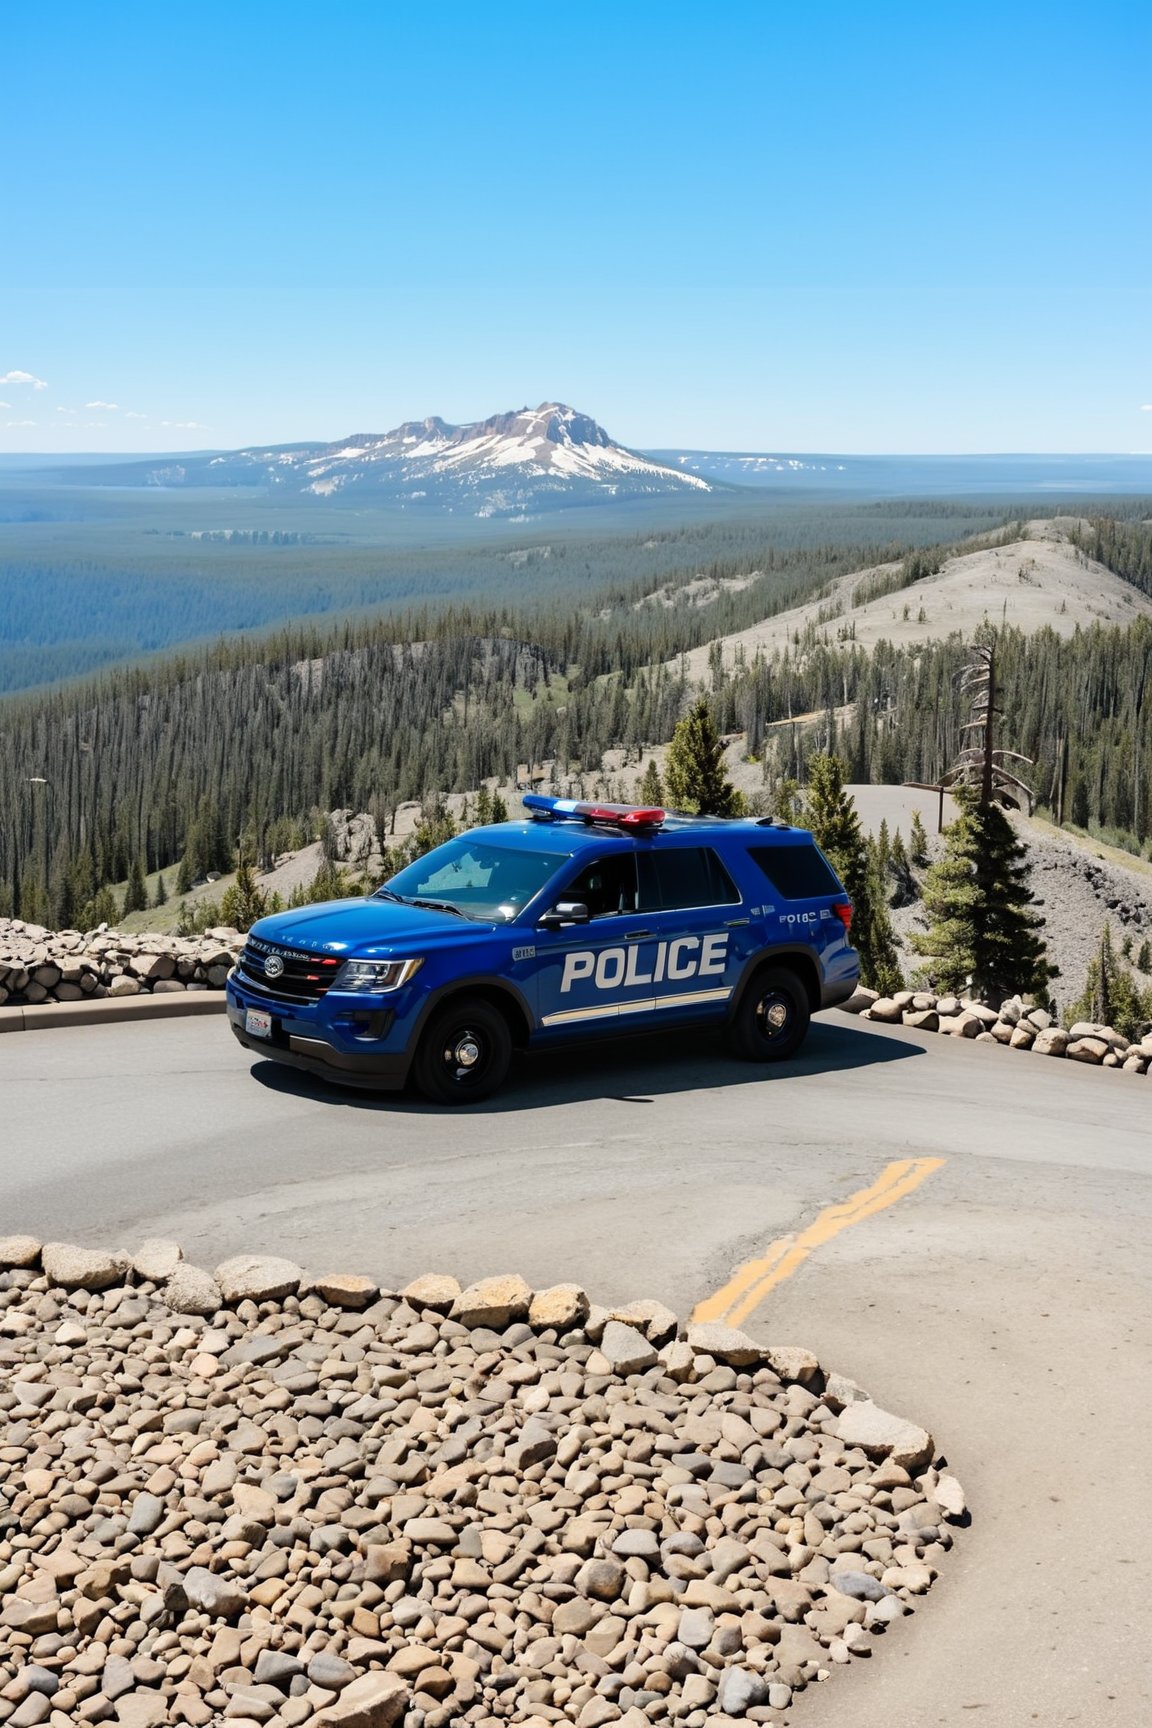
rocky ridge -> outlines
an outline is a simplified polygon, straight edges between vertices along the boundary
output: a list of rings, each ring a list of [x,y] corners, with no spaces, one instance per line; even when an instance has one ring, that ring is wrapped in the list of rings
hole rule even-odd
[[[971,998],[909,990],[898,991],[888,998],[862,986],[842,1007],[847,1012],[881,1023],[902,1025],[921,1032],[935,1032],[1105,1067],[1143,1076],[1152,1064],[1152,1031],[1138,1041],[1130,1041],[1113,1028],[1094,1022],[1080,1021],[1062,1029],[1047,1010],[1031,1005],[1019,995],[1005,1000],[997,1007]]]
[[[114,997],[222,989],[245,939],[235,929],[220,927],[193,938],[148,933],[136,935],[119,932],[103,924],[89,933],[67,930],[56,932],[18,920],[0,919],[0,1007]]]
[[[889,1414],[802,1348],[765,1346],[724,1325],[679,1326],[673,1313],[652,1300],[606,1311],[569,1283],[534,1292],[518,1276],[489,1277],[468,1288],[435,1274],[388,1293],[363,1276],[309,1275],[286,1259],[241,1255],[210,1271],[186,1265],[177,1244],[152,1240],[131,1256],[12,1236],[0,1242],[0,1715],[9,1728],[222,1723],[275,1728],[447,1728],[450,1723],[704,1728],[779,1720],[805,1688],[859,1657],[928,1590],[966,1513],[963,1492],[924,1429]]]

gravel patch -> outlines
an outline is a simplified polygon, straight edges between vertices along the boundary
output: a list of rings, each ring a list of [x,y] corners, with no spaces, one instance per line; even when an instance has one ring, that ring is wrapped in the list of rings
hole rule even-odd
[[[313,1278],[286,1261],[249,1255],[210,1271],[185,1266],[176,1245],[148,1242],[136,1259],[20,1237],[0,1241],[0,1715],[11,1728],[170,1724],[442,1728],[458,1723],[684,1724],[689,1728],[779,1720],[806,1687],[868,1652],[929,1588],[966,1513],[963,1492],[921,1427],[885,1412],[801,1348],[769,1348],[723,1326],[683,1327],[657,1302],[604,1311],[572,1284],[533,1292],[516,1276],[487,1279],[465,1291],[448,1275],[428,1275],[397,1293],[340,1273]]]

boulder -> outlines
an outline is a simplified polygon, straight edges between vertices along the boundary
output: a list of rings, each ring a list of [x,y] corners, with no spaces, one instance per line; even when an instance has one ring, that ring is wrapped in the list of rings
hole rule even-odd
[[[806,1383],[814,1379],[820,1372],[820,1362],[812,1352],[802,1347],[772,1345],[763,1350],[762,1354],[774,1372],[784,1381]]]
[[[302,1269],[294,1263],[280,1257],[242,1254],[229,1259],[216,1268],[215,1277],[225,1302],[236,1304],[247,1299],[257,1302],[277,1300],[287,1295],[296,1293],[304,1277]]]
[[[495,1276],[480,1280],[462,1292],[453,1305],[452,1317],[469,1328],[483,1327],[501,1330],[514,1321],[526,1319],[534,1293],[522,1277],[514,1274]]]
[[[1032,1046],[1033,1051],[1037,1054],[1064,1058],[1070,1041],[1068,1032],[1058,1027],[1052,1027],[1039,1030]]]
[[[208,1271],[181,1261],[166,1284],[163,1295],[166,1305],[174,1312],[210,1317],[222,1307],[222,1296],[219,1286]]]
[[[625,1376],[642,1372],[655,1365],[658,1359],[657,1350],[642,1332],[617,1320],[611,1320],[606,1324],[599,1348],[613,1372]]]
[[[461,1295],[461,1288],[457,1279],[449,1275],[431,1273],[419,1276],[407,1285],[399,1294],[413,1309],[430,1308],[446,1314]]]
[[[1013,1030],[1009,1042],[1010,1048],[1023,1049],[1031,1049],[1040,1034],[1026,1021],[1020,1021]]]
[[[1099,1038],[1085,1035],[1077,1036],[1071,1033],[1065,1054],[1069,1060],[1099,1065],[1109,1052],[1109,1045]]]
[[[27,1235],[12,1235],[0,1238],[0,1270],[15,1268],[24,1269],[33,1267],[39,1262],[41,1251],[41,1243],[34,1237]]]
[[[611,1310],[611,1318],[638,1329],[652,1342],[660,1345],[675,1335],[678,1323],[676,1314],[664,1305],[652,1299],[644,1298]]]
[[[940,1014],[939,1031],[956,1037],[974,1039],[983,1029],[983,1023],[976,1015],[961,1009],[958,1013],[951,1015]]]
[[[144,1241],[133,1257],[133,1269],[141,1279],[155,1283],[163,1283],[171,1278],[182,1259],[182,1250],[179,1244],[171,1240],[155,1238]]]
[[[123,1280],[125,1269],[123,1262],[119,1256],[62,1243],[46,1243],[41,1250],[41,1262],[50,1284],[69,1289],[82,1289],[97,1291],[109,1288]]]
[[[742,1331],[719,1322],[689,1325],[687,1332],[687,1342],[695,1353],[708,1355],[733,1367],[746,1366],[759,1362],[764,1354],[763,1348]]]
[[[872,1004],[868,1012],[869,1018],[882,1023],[900,1023],[903,1015],[903,1006],[892,997],[879,997]]]
[[[903,1013],[903,1024],[907,1027],[927,1033],[934,1033],[940,1030],[940,1021],[938,1013],[933,1009],[920,1009],[910,1008]]]
[[[408,1686],[398,1674],[383,1671],[370,1671],[360,1675],[340,1691],[335,1701],[324,1705],[313,1719],[315,1728],[390,1728],[408,1709],[410,1694]]]
[[[212,1618],[231,1619],[242,1613],[247,1606],[247,1596],[243,1587],[234,1580],[213,1572],[202,1566],[192,1566],[183,1576],[183,1588],[190,1607]]]
[[[843,1011],[858,1015],[869,1009],[878,998],[879,993],[864,986],[858,986],[850,998],[839,1005]]]
[[[537,1330],[550,1330],[562,1331],[582,1326],[588,1316],[590,1305],[587,1293],[577,1284],[559,1284],[533,1294],[528,1313],[528,1323]]]
[[[930,1462],[934,1449],[933,1439],[927,1431],[882,1409],[870,1400],[860,1400],[846,1405],[836,1419],[833,1431],[845,1446],[858,1446],[871,1455],[888,1457],[894,1463],[914,1474]]]
[[[347,1309],[359,1309],[367,1306],[379,1296],[379,1285],[368,1276],[347,1274],[331,1274],[312,1278],[308,1281],[310,1290],[319,1296],[331,1306]]]

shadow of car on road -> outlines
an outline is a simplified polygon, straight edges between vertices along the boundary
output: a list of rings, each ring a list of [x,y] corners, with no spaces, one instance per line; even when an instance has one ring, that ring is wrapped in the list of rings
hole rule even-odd
[[[851,1021],[830,1021],[814,1020],[802,1053],[787,1062],[764,1064],[740,1061],[727,1052],[720,1033],[681,1032],[637,1036],[545,1052],[518,1054],[504,1087],[492,1098],[466,1106],[443,1106],[425,1102],[408,1091],[386,1093],[336,1084],[272,1060],[255,1061],[250,1072],[263,1086],[283,1094],[315,1097],[350,1108],[443,1116],[460,1112],[501,1114],[605,1099],[641,1105],[677,1092],[748,1087],[877,1065],[926,1054],[919,1045],[869,1027],[867,1033]]]

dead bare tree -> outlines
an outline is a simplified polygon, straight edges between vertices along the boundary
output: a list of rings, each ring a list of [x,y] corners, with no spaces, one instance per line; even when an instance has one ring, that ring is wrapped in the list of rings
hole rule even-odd
[[[970,718],[961,727],[961,735],[973,735],[942,779],[944,786],[963,785],[979,788],[979,804],[985,808],[995,804],[1025,808],[1031,816],[1034,802],[1033,790],[1008,767],[1009,760],[1031,767],[1034,761],[1013,750],[996,746],[995,726],[1003,711],[997,706],[995,647],[989,643],[973,647],[973,657],[961,676],[961,689],[971,693]]]

